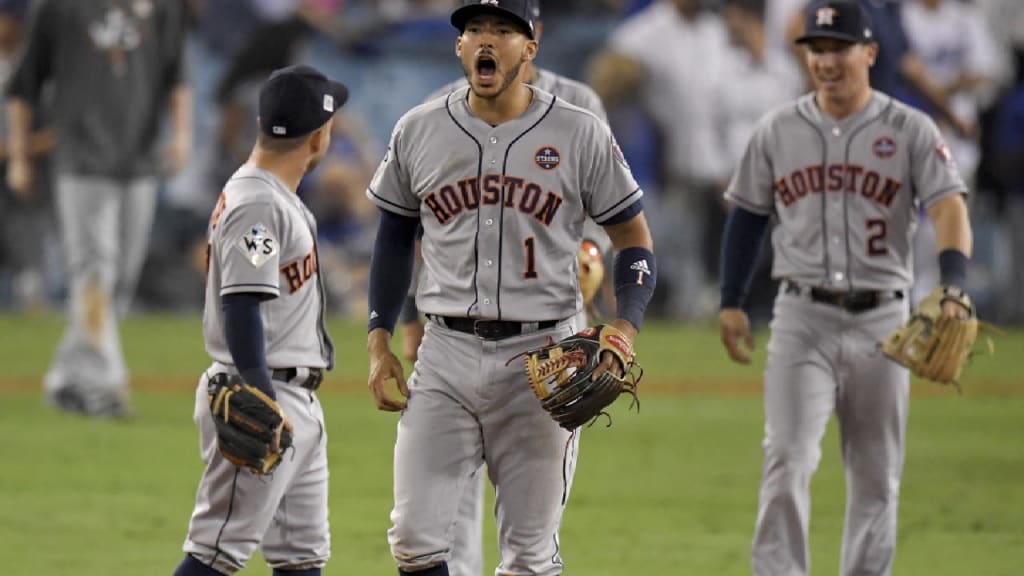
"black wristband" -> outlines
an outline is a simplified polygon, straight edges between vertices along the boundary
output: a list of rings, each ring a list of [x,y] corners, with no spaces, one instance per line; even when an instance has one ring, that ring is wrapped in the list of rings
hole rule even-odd
[[[653,294],[656,285],[657,269],[654,254],[650,251],[641,247],[627,247],[616,256],[613,269],[615,294],[617,307],[617,317],[627,320],[639,331],[641,327],[645,310]]]
[[[941,251],[938,257],[940,272],[940,281],[942,285],[949,286],[954,286],[962,288],[965,286],[967,274],[968,257],[962,251],[951,248]]]

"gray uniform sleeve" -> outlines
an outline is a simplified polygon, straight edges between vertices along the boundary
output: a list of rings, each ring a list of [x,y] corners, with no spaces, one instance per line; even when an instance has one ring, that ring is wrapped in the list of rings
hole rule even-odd
[[[583,168],[582,183],[582,196],[587,212],[596,223],[602,224],[642,197],[643,193],[633,176],[624,157],[607,124],[594,120],[585,125],[584,129],[589,135],[581,149],[589,156],[583,158],[579,164]]]
[[[53,0],[39,0],[33,3],[27,21],[27,32],[23,40],[23,45],[15,68],[9,81],[7,90],[8,96],[31,102],[36,102],[43,84],[50,77],[53,70],[57,24],[57,9]]]
[[[404,121],[400,119],[392,134],[388,148],[370,183],[366,196],[378,207],[406,217],[419,217],[420,213],[419,206],[421,200],[412,192],[406,163],[403,159],[402,137],[404,130]]]
[[[582,90],[579,95],[579,102],[577,105],[592,112],[606,124],[608,121],[607,113],[599,96],[592,90]]]
[[[280,240],[283,236],[280,222],[273,204],[269,202],[243,203],[225,214],[216,230],[217,237],[214,244],[221,272],[221,296],[232,293],[253,292],[279,296]]]
[[[959,193],[966,193],[968,189],[957,168],[950,150],[941,135],[938,127],[931,118],[923,114],[916,114],[909,119],[917,121],[911,123],[911,177],[915,193],[920,201],[927,206],[946,196]]]
[[[735,171],[725,194],[727,200],[755,214],[770,215],[774,209],[774,192],[772,168],[768,153],[767,139],[770,132],[770,124],[763,120],[755,130]]]

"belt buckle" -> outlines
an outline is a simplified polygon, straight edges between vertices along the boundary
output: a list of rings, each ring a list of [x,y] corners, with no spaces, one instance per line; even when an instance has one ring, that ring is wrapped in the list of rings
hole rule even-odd
[[[473,334],[478,337],[487,340],[492,340],[499,339],[502,335],[500,328],[500,324],[490,321],[475,319],[473,321]]]

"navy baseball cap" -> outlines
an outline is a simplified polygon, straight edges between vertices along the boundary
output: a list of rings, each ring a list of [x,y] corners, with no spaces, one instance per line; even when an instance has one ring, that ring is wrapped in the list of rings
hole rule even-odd
[[[534,40],[534,19],[539,16],[539,0],[461,0],[460,5],[451,15],[451,24],[462,33],[468,20],[480,14],[488,13],[506,17],[520,24],[529,38]]]
[[[293,138],[308,134],[323,126],[348,99],[349,91],[343,84],[329,79],[313,67],[305,65],[295,65],[274,71],[261,88],[259,96],[260,131],[273,138]]]
[[[816,38],[829,38],[854,43],[871,43],[875,41],[869,16],[857,0],[826,0],[810,3],[805,12],[805,33],[795,41],[799,44],[806,43]]]

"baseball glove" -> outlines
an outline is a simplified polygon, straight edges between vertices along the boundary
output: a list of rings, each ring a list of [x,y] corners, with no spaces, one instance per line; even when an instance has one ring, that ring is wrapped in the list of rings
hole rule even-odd
[[[881,348],[887,356],[911,370],[915,375],[939,383],[957,385],[964,365],[970,356],[978,334],[979,326],[974,306],[967,294],[958,288],[941,285],[928,294],[912,313],[910,319],[885,340]],[[968,312],[967,319],[943,318],[942,307],[945,301],[952,301],[964,307]]]
[[[528,352],[526,356],[526,370],[530,385],[540,401],[542,406],[561,427],[570,430],[594,421],[601,415],[608,416],[604,409],[625,392],[633,398],[631,406],[638,405],[637,386],[644,372],[636,363],[631,344],[622,332],[610,325],[599,325],[585,329],[554,344]],[[603,351],[609,351],[618,361],[622,370],[621,378],[610,370],[594,381],[592,375],[601,362]]]
[[[210,378],[208,387],[209,405],[216,427],[219,451],[228,460],[237,466],[247,468],[258,474],[269,474],[279,465],[283,451],[292,446],[292,426],[286,419],[278,403],[256,387],[246,383],[239,376],[221,373]],[[275,450],[275,440],[278,434],[277,449]]]

